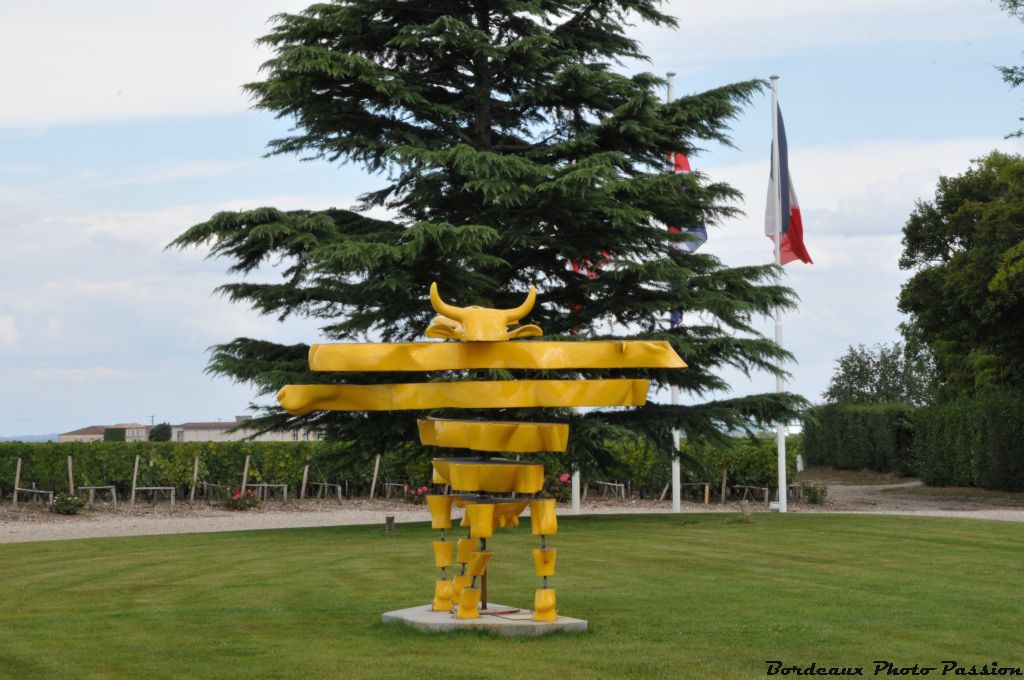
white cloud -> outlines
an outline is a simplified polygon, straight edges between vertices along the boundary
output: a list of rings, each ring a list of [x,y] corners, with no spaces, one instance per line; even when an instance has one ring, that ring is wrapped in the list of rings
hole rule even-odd
[[[275,13],[300,10],[310,3],[293,0],[254,0],[214,3],[195,0],[138,3],[125,0],[96,0],[86,3],[68,0],[0,4],[0,62],[9,65],[4,74],[5,105],[0,113],[0,126],[46,126],[61,122],[245,111],[249,104],[239,87],[257,78],[259,66],[270,54],[254,47],[254,40],[267,32],[267,19]]]
[[[18,331],[15,324],[15,320],[13,316],[4,315],[0,317],[0,350],[9,350],[15,348],[18,343]]]
[[[83,383],[95,386],[98,383],[124,382],[137,379],[141,376],[138,372],[103,366],[91,366],[87,367],[59,368],[42,368],[30,370],[30,376],[34,380],[46,383]]]
[[[958,175],[967,169],[970,162],[995,148],[1016,153],[1022,150],[1021,142],[988,137],[926,141],[890,140],[812,147],[790,147],[790,168],[804,218],[805,242],[816,264],[791,263],[785,267],[785,281],[801,298],[800,309],[784,317],[784,345],[797,356],[791,388],[813,400],[819,398],[832,372],[833,362],[850,344],[888,342],[899,339],[897,327],[903,319],[896,306],[899,290],[911,273],[898,269],[903,226],[917,199],[932,199],[939,175]],[[705,250],[721,257],[729,265],[761,264],[771,260],[772,248],[763,231],[768,158],[762,162],[701,168],[715,181],[727,181],[743,191],[745,217],[732,220],[712,230]],[[774,381],[765,375],[747,378],[736,372],[727,374],[734,393],[774,390]],[[771,320],[763,319],[759,327],[769,338],[773,335]]]
[[[848,144],[791,148],[789,165],[810,239],[818,235],[899,233],[914,206],[915,200],[932,198],[939,175],[956,175],[966,170],[971,160],[985,155],[994,149],[1017,153],[1024,151],[1021,141],[996,138],[963,138],[957,139],[917,141],[903,139],[881,140]],[[763,226],[769,160],[767,154],[762,161],[728,166],[711,165],[701,169],[717,181],[724,180],[741,190],[745,197],[743,208],[748,216],[736,224]]]
[[[891,42],[902,45],[916,41],[927,41],[932,43],[969,42],[1016,30],[1014,23],[1003,14],[996,3],[974,3],[957,0],[818,0],[771,0],[728,0],[716,3],[698,3],[670,0],[663,10],[679,19],[680,26],[676,32],[640,25],[635,32],[656,63],[692,69],[714,63],[774,57],[846,46]]]
[[[259,66],[271,53],[253,42],[268,31],[267,19],[275,13],[300,11],[311,0],[283,0],[140,2],[125,0],[45,0],[38,2],[10,2],[0,5],[0,63],[8,65],[4,73],[5,106],[0,109],[0,126],[44,127],[64,122],[243,112],[251,105],[240,86],[259,78]],[[681,20],[679,31],[660,30],[639,24],[633,31],[657,63],[669,67],[705,68],[710,63],[774,56],[854,44],[924,40],[935,42],[969,41],[1015,30],[1015,24],[1001,13],[995,2],[972,3],[961,0],[819,0],[728,0],[716,3],[697,3],[672,0],[663,9]]]
[[[97,182],[97,186],[109,187],[156,184],[185,180],[206,179],[233,174],[252,165],[250,161],[226,162],[207,161],[203,162],[171,163],[152,168],[132,169],[119,172],[117,177]]]
[[[59,318],[52,317],[47,320],[45,328],[42,333],[43,337],[50,339],[56,339],[61,338],[63,326]]]
[[[40,414],[62,414],[66,419],[47,428],[67,430],[91,415],[105,415],[96,422],[139,420],[152,413],[169,420],[208,419],[240,413],[254,396],[251,389],[204,375],[208,347],[241,335],[288,343],[317,341],[317,323],[292,318],[283,324],[212,294],[215,287],[231,279],[225,272],[226,263],[207,259],[204,250],[164,251],[164,246],[185,228],[219,211],[270,204],[282,207],[326,207],[334,202],[323,198],[289,195],[246,198],[219,203],[176,206],[154,211],[110,211],[51,204],[46,198],[13,206],[0,203],[0,290],[4,291],[0,316],[0,390],[1,434],[18,434]],[[256,274],[268,279],[274,275],[269,269]]]

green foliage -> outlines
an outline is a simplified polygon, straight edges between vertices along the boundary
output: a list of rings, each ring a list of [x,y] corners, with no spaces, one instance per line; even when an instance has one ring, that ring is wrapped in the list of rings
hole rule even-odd
[[[154,425],[150,430],[148,440],[151,441],[170,441],[172,432],[171,427],[169,423],[164,422]]]
[[[823,484],[807,483],[802,483],[800,488],[803,500],[809,504],[818,505],[824,504],[827,496],[827,486]]]
[[[85,504],[84,500],[76,496],[61,492],[55,495],[51,506],[51,510],[56,513],[64,515],[77,515]]]
[[[805,461],[813,465],[824,465],[842,469],[862,469],[920,476],[925,483],[934,486],[976,486],[989,489],[1013,491],[1024,490],[1024,391],[1005,390],[987,390],[975,397],[915,409],[904,404],[873,406],[828,405],[816,407],[808,413],[804,429],[806,442]]]
[[[973,399],[964,400],[920,410],[915,415],[915,453],[922,462],[921,477],[926,484],[937,486],[976,486],[989,489],[1012,491],[1024,490],[1024,392],[1000,390],[986,392]]]
[[[804,421],[804,459],[807,464],[854,470],[867,469],[879,472],[892,472],[904,475],[917,474],[918,462],[913,450],[913,407],[902,403],[867,406],[853,406],[833,404],[816,407],[808,412]]]
[[[940,178],[933,202],[919,202],[905,225],[900,267],[916,271],[900,291],[899,309],[910,316],[902,330],[909,344],[918,343],[934,356],[944,398],[950,400],[996,386],[1024,388],[1024,343],[1019,342],[1024,332],[1024,276],[1020,276],[1024,237],[1024,157],[994,152],[978,160],[961,176]]]
[[[215,483],[239,486],[246,454],[251,456],[250,481],[287,484],[294,488],[301,484],[303,465],[310,463],[309,482],[347,479],[354,490],[369,489],[373,463],[373,454],[353,455],[348,444],[308,441],[290,442],[94,442],[42,443],[0,442],[0,485],[8,489],[13,482],[16,459],[22,457],[22,479],[35,482],[40,489],[55,489],[67,484],[67,455],[73,456],[76,483],[83,485],[116,485],[121,493],[130,491],[135,455],[140,456],[138,485],[143,486],[176,486],[181,494],[191,484],[195,455],[200,457],[199,479]]]
[[[632,436],[608,440],[606,445],[615,463],[599,473],[592,473],[588,479],[594,479],[596,474],[601,474],[601,480],[627,482],[632,494],[642,497],[658,497],[662,489],[669,479],[671,472],[670,455],[654,446],[648,439]]]
[[[662,80],[649,73],[623,74],[617,62],[644,58],[639,43],[626,35],[627,20],[673,27],[655,0],[561,0],[551,3],[354,0],[316,4],[299,13],[278,15],[261,43],[273,52],[264,67],[265,80],[247,85],[256,107],[295,122],[293,133],[270,142],[270,152],[354,164],[381,179],[379,189],[363,195],[354,210],[284,211],[269,207],[217,214],[178,237],[172,247],[207,247],[239,277],[218,289],[229,298],[281,319],[295,314],[321,321],[323,337],[339,341],[404,341],[420,337],[433,315],[426,297],[432,280],[455,305],[518,306],[530,284],[539,286],[539,302],[528,319],[557,340],[597,339],[611,326],[614,337],[668,340],[691,366],[686,371],[608,370],[548,372],[542,377],[648,377],[658,386],[675,385],[692,397],[679,407],[653,403],[631,411],[570,413],[552,409],[543,417],[568,422],[573,431],[566,459],[582,468],[611,469],[607,440],[640,436],[667,455],[673,427],[699,440],[793,418],[805,402],[793,394],[754,395],[699,404],[703,395],[729,387],[719,375],[724,368],[779,373],[778,363],[793,357],[755,329],[755,319],[796,303],[792,290],[777,283],[775,266],[726,268],[714,255],[681,252],[682,235],[668,232],[666,225],[711,224],[735,213],[736,190],[703,175],[666,173],[664,155],[669,149],[694,154],[706,143],[728,143],[728,125],[765,83],[740,82],[663,103]],[[208,370],[272,395],[285,383],[424,381],[425,374],[312,374],[307,367],[308,347],[240,337],[214,347]],[[251,424],[267,428],[302,427],[321,431],[331,440],[354,442],[349,454],[396,450],[416,438],[415,414],[319,412],[293,419],[273,405]],[[266,262],[283,262],[280,280],[248,280]],[[670,329],[668,312],[683,309],[698,314],[702,321]],[[604,263],[595,279],[573,272],[572,263]],[[420,473],[392,460],[388,472],[412,478]],[[389,219],[368,218],[367,213],[388,208]],[[463,418],[494,414],[458,411]]]
[[[836,369],[823,396],[827,402],[843,404],[881,404],[895,402],[922,404],[930,401],[935,388],[934,366],[929,356],[914,356],[903,343],[896,342],[891,345],[877,344],[869,348],[862,345],[848,347],[847,352],[836,361]]]
[[[103,441],[110,442],[122,442],[126,441],[126,428],[105,428],[103,434]]]
[[[716,471],[714,475],[720,479],[721,470],[727,468],[729,484],[777,487],[778,473],[778,457],[775,439],[770,437],[747,438],[738,436],[725,445],[719,444],[709,445],[689,444],[683,449],[691,455],[701,458],[710,469]],[[786,446],[787,478],[792,480],[796,473],[796,460],[802,448],[799,437],[788,437]]]

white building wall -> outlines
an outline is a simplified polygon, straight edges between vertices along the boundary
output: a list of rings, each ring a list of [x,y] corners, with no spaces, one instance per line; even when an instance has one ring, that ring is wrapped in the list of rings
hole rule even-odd
[[[80,442],[103,441],[103,434],[73,435],[68,435],[62,434],[58,436],[58,442]]]
[[[255,434],[255,430],[245,428],[230,432],[226,429],[222,430],[205,428],[194,429],[177,427],[172,427],[171,441],[180,442],[222,442],[248,440]],[[265,433],[255,437],[250,441],[276,441],[280,442],[316,440],[320,438],[305,431],[290,431]]]

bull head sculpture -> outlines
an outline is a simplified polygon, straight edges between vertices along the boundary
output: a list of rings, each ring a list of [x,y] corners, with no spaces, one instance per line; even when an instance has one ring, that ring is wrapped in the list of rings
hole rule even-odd
[[[513,309],[493,309],[476,306],[458,307],[445,303],[440,297],[436,283],[432,283],[430,290],[430,297],[433,308],[441,316],[435,317],[426,331],[426,336],[434,338],[457,339],[465,341],[501,341],[542,335],[542,331],[537,325],[524,325],[509,331],[508,326],[516,323],[531,311],[536,301],[536,288],[531,286],[527,298],[522,305]]]

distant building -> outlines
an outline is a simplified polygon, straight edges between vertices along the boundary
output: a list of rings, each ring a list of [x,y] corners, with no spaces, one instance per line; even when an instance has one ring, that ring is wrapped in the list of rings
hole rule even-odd
[[[104,440],[104,434],[107,429],[125,429],[125,441],[131,442],[148,441],[150,426],[134,423],[122,423],[114,425],[94,425],[57,435],[59,442],[79,442],[100,441]]]
[[[94,425],[76,430],[58,434],[58,442],[78,442],[99,441],[103,440],[104,432],[107,426]]]
[[[249,439],[256,441],[300,441],[319,440],[320,436],[316,433],[305,430],[296,430],[280,432],[273,432],[256,435],[256,430],[244,426],[232,432],[228,431],[251,418],[247,416],[236,416],[233,421],[199,422],[190,422],[171,426],[172,432],[171,441],[180,442],[213,441],[237,441]]]

